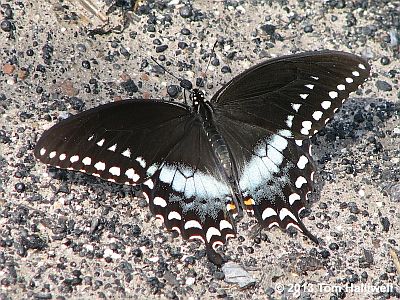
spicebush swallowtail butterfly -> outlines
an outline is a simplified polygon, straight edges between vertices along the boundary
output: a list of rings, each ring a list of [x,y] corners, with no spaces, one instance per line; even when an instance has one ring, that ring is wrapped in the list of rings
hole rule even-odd
[[[131,185],[142,184],[143,192],[152,213],[163,221],[167,229],[179,231],[184,239],[199,239],[205,243],[209,259],[217,264],[222,264],[221,256],[214,250],[236,234],[235,216],[246,210],[255,216],[262,227],[278,226],[284,229],[294,227],[316,242],[316,238],[306,229],[299,217],[313,185],[314,164],[310,152],[309,138],[324,126],[353,91],[369,77],[370,67],[364,59],[348,53],[333,51],[321,51],[285,56],[262,62],[239,75],[226,84],[209,100],[205,99],[204,94],[195,88],[191,93],[191,105],[155,100],[134,99],[105,104],[78,114],[60,122],[44,133],[35,147],[35,156],[46,164],[60,168],[83,172],[115,183]]]

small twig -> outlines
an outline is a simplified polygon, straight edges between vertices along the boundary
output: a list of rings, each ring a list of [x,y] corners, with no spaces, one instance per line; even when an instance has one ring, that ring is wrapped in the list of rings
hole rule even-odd
[[[84,7],[85,8],[100,19],[104,23],[108,21],[108,20],[107,16],[100,12],[95,4],[93,4],[91,0],[78,0]]]
[[[396,268],[398,274],[400,274],[400,262],[396,251],[392,248],[390,248],[389,251],[390,256],[391,256]]]

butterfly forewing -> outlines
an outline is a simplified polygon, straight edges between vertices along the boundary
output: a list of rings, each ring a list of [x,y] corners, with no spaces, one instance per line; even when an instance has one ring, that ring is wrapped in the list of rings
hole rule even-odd
[[[160,101],[143,101],[127,100],[108,104],[92,109],[62,121],[44,133],[35,148],[35,156],[45,163],[56,167],[84,172],[113,182],[131,184],[143,183],[155,172],[174,145],[183,137],[185,125],[191,118],[189,112],[185,107],[174,104],[165,103]]]
[[[351,92],[355,91],[369,76],[370,68],[365,60],[357,56],[343,52],[331,51],[323,51],[319,52],[311,52],[281,57],[264,62],[246,71],[233,79],[212,98],[214,109],[230,118],[264,128],[274,132],[281,129],[287,129],[291,131],[296,139],[303,139],[308,138],[322,128]]]

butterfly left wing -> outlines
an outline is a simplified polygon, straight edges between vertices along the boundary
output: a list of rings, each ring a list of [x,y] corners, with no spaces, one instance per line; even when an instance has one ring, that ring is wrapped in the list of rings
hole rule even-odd
[[[303,209],[307,194],[312,188],[315,168],[309,152],[310,145],[307,140],[325,125],[350,94],[369,77],[370,67],[365,60],[355,55],[336,51],[322,51],[320,52],[310,52],[280,57],[262,63],[253,67],[234,78],[222,88],[211,100],[217,125],[229,148],[237,169],[239,186],[243,194],[245,206],[254,213],[261,224],[266,227],[277,225],[285,229],[290,226],[295,226],[315,241],[316,239],[307,231],[299,218],[299,212]]]

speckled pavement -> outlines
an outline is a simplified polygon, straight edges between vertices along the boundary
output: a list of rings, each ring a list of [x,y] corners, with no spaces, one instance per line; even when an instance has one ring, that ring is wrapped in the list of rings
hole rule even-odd
[[[400,88],[400,0],[261,1],[143,1],[135,7],[137,13],[125,12],[125,18],[110,17],[115,24],[110,24],[105,30],[88,33],[87,29],[96,29],[99,24],[90,24],[74,1],[0,1],[0,299],[320,299],[396,299],[400,297],[400,264],[397,257],[400,249]],[[367,58],[372,67],[371,77],[345,104],[325,129],[312,138],[314,155],[318,167],[316,192],[303,220],[311,232],[324,241],[318,247],[300,234],[289,234],[277,229],[258,231],[254,218],[246,217],[238,224],[238,238],[230,240],[223,250],[226,260],[242,266],[256,283],[241,290],[237,284],[226,282],[224,270],[210,263],[201,244],[186,241],[164,230],[160,222],[152,217],[138,187],[119,186],[81,174],[48,168],[34,159],[32,151],[41,133],[61,119],[100,104],[127,98],[161,98],[182,101],[184,95],[176,87],[177,81],[151,60],[152,55],[171,73],[194,82],[204,74],[211,50],[216,40],[219,40],[207,74],[206,95],[211,97],[224,82],[262,60],[286,54],[311,50],[331,49],[347,51]],[[113,15],[121,15],[126,8],[116,7]]]

